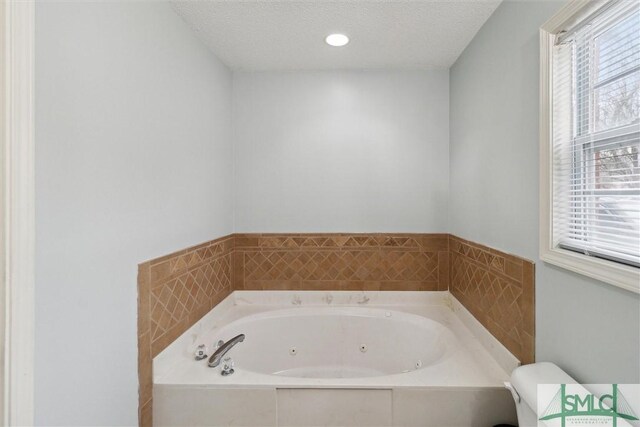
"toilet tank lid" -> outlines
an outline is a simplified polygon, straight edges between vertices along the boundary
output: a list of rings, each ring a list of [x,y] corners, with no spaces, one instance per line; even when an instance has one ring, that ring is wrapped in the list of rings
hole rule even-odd
[[[577,382],[556,365],[549,362],[539,362],[533,364],[525,365],[518,367],[512,372],[510,381],[522,400],[526,402],[529,407],[536,411],[537,409],[537,388],[538,384],[572,384]]]

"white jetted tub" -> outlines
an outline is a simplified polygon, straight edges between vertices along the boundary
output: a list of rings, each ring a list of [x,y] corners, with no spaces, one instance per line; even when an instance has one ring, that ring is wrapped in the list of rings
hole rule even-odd
[[[248,316],[221,328],[214,333],[216,339],[226,340],[243,333],[247,338],[228,353],[240,369],[254,373],[295,378],[364,378],[405,373],[436,364],[454,350],[455,339],[452,333],[440,323],[423,317],[397,311],[360,307],[301,307],[293,309],[275,310]]]
[[[243,425],[258,426],[347,425],[464,426],[515,423],[516,417],[512,398],[502,385],[519,362],[498,342],[447,292],[342,292],[236,291],[154,359],[154,425]],[[207,344],[210,357],[218,340],[226,341],[242,333],[246,337],[226,354],[234,363],[234,374],[221,376],[222,366],[208,368],[207,358],[196,362],[194,354],[198,345]]]

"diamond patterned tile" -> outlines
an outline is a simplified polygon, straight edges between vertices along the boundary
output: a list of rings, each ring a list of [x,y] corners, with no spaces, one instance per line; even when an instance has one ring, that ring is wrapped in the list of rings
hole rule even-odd
[[[438,281],[438,261],[436,252],[355,251],[310,251],[306,250],[301,252],[281,251],[273,251],[247,252],[244,256],[244,262],[245,280],[252,281],[279,280],[285,281],[298,280],[325,280],[396,281],[400,280],[413,281]]]
[[[531,264],[530,268],[526,270],[531,276],[518,280],[505,274],[505,259],[512,256],[462,241],[452,236],[450,247],[450,291],[520,360],[530,362],[534,360],[534,349],[526,342],[527,338],[534,335],[533,324],[525,325],[524,316],[532,317],[533,313],[522,310],[534,310],[533,304],[523,303],[524,298],[533,301],[532,289],[527,290],[531,295],[525,294],[524,280],[533,283],[533,264],[525,260],[521,262]]]
[[[176,261],[170,260],[170,263],[176,267],[175,271],[184,270],[182,274],[157,285],[151,286],[150,297],[151,304],[150,318],[152,343],[157,340],[164,338],[166,334],[172,332],[177,325],[183,324],[193,310],[209,309],[213,295],[225,288],[229,288],[231,279],[230,254],[203,261],[200,256],[193,252],[177,257]],[[211,253],[217,253],[213,249]],[[180,259],[186,261],[181,263]]]
[[[360,248],[365,249],[370,248],[389,247],[418,248],[422,246],[417,237],[398,235],[370,234],[372,235],[356,234],[351,235],[339,234],[311,235],[300,235],[269,235],[257,237],[259,242],[258,246],[262,248],[284,248],[291,249],[321,247],[328,248]],[[245,239],[248,235],[242,235]]]

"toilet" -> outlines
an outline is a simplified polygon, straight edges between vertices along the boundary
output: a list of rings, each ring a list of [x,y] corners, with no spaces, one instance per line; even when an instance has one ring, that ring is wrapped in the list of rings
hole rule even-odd
[[[505,383],[505,387],[510,390],[515,402],[519,427],[534,427],[538,426],[537,406],[537,388],[538,384],[573,384],[577,383],[574,379],[556,365],[548,362],[541,362],[518,367],[513,371],[509,382]]]

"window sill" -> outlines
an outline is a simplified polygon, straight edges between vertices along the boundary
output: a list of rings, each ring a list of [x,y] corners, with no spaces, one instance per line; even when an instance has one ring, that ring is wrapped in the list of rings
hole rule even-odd
[[[568,250],[557,248],[542,250],[540,256],[541,260],[548,263],[604,282],[627,290],[636,293],[640,293],[640,269],[634,267],[621,264],[615,262],[588,256]]]

